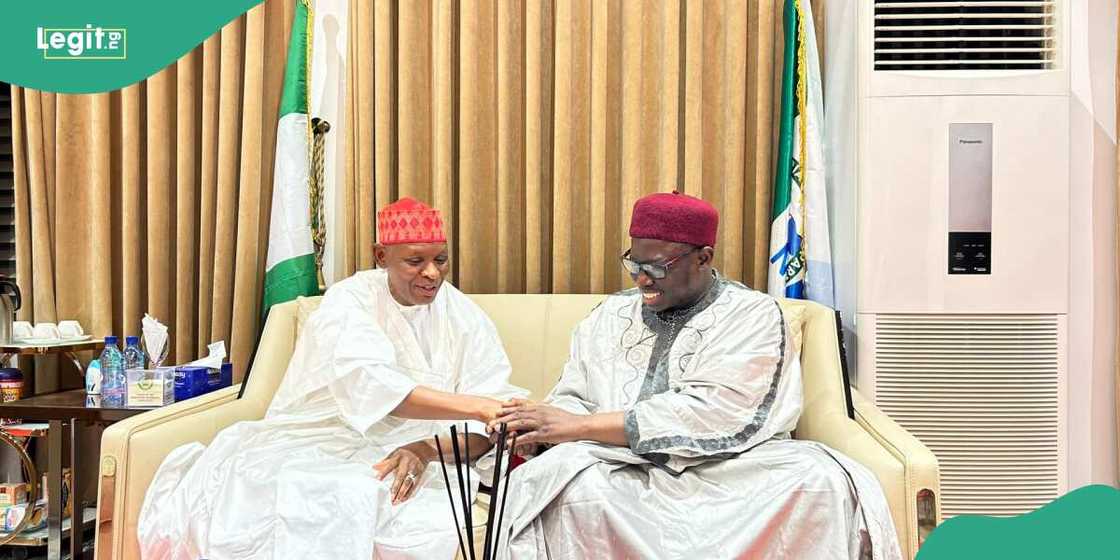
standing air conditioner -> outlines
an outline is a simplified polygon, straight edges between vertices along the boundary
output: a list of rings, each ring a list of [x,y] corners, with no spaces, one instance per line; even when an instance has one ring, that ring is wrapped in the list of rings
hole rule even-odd
[[[1069,115],[1070,94],[1064,1],[858,1],[858,5],[858,73],[855,87],[857,154],[853,272],[859,385],[884,411],[924,442],[940,460],[942,517],[964,514],[1014,515],[1040,507],[1066,491],[1064,422],[1070,254]]]

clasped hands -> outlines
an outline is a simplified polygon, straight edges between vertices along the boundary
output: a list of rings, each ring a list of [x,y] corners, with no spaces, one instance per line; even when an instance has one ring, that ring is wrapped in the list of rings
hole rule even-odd
[[[512,399],[504,402],[487,422],[487,430],[490,434],[491,441],[495,441],[502,424],[506,424],[508,437],[516,437],[515,453],[521,455],[531,454],[539,444],[555,444],[579,440],[584,416],[573,414],[551,405],[524,399]]]
[[[513,399],[504,401],[489,400],[475,418],[485,422],[492,442],[496,442],[501,424],[505,424],[510,438],[516,437],[514,449],[514,454],[525,455],[534,453],[539,444],[556,444],[580,439],[583,431],[582,423],[586,416],[575,415],[553,406],[524,399]],[[384,480],[391,474],[395,477],[390,490],[393,505],[409,500],[421,485],[420,480],[429,462],[439,459],[433,444],[427,440],[404,445],[394,450],[383,460],[373,466],[379,479]]]

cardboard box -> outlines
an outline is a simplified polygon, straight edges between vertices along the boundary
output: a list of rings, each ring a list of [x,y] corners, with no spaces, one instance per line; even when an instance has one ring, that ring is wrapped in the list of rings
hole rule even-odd
[[[174,368],[160,368],[156,369],[131,369],[126,371],[126,407],[160,407],[174,402]]]
[[[26,483],[4,483],[0,485],[0,507],[7,507],[26,503],[28,501],[29,485]]]

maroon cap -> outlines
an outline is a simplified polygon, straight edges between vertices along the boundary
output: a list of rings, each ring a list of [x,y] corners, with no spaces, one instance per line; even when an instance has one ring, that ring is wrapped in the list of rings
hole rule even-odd
[[[701,246],[714,246],[717,238],[719,215],[715,207],[701,199],[673,191],[672,193],[655,193],[639,199],[634,205],[629,233],[632,238],[655,239]]]

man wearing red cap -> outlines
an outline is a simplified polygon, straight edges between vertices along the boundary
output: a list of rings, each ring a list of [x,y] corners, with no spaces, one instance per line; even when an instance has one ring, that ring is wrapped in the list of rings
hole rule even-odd
[[[496,416],[504,399],[525,394],[508,384],[510,366],[494,325],[476,304],[444,280],[450,265],[440,212],[407,197],[378,212],[377,270],[362,271],[332,286],[303,325],[285,375],[263,420],[236,424],[220,433],[208,448],[194,443],[171,452],[160,469],[147,494],[137,530],[144,558],[285,559],[453,558],[459,546],[432,436],[447,432],[453,420],[468,421],[471,456],[477,457],[490,448],[484,424]]]
[[[524,452],[544,444],[554,446],[512,472],[510,539],[499,547],[499,558],[859,558],[894,559],[901,556],[888,505],[872,472],[821,444],[790,439],[801,410],[800,364],[779,304],[768,295],[722,277],[711,266],[718,227],[718,211],[704,200],[675,193],[658,193],[636,201],[630,227],[631,247],[620,259],[637,286],[609,297],[578,325],[560,381],[544,404],[518,400],[508,403],[490,428],[503,422],[518,433],[519,449]]]

